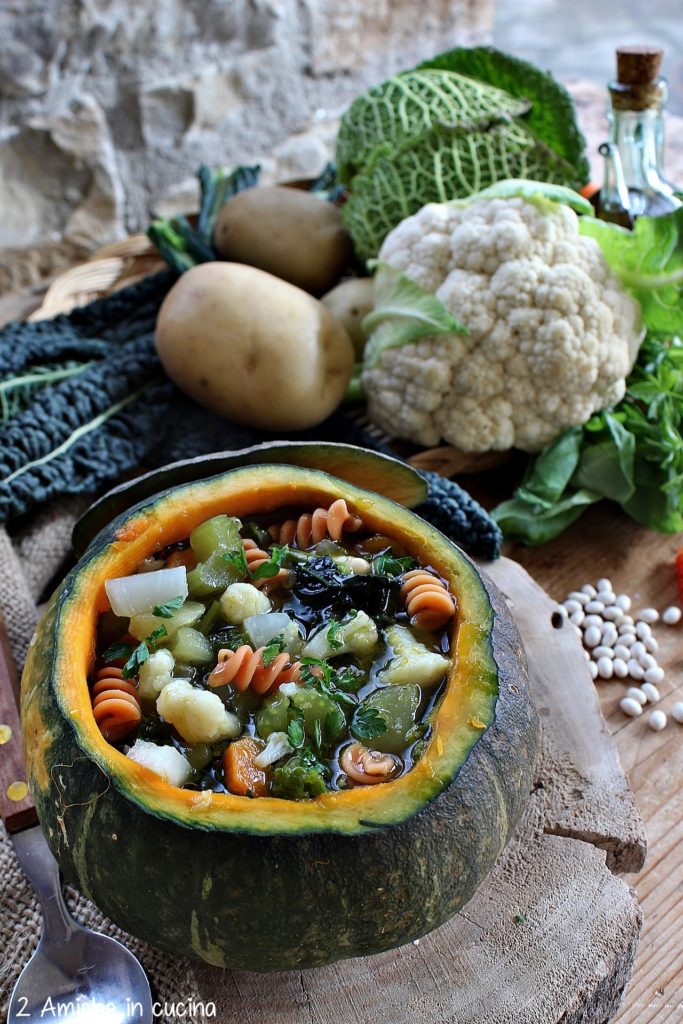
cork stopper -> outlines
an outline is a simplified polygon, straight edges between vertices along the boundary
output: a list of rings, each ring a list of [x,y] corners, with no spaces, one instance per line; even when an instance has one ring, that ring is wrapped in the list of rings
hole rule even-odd
[[[621,46],[616,51],[617,80],[609,84],[613,109],[639,111],[660,106],[665,98],[666,88],[664,80],[660,76],[664,54],[662,48],[651,46]]]
[[[660,75],[663,60],[664,52],[661,48],[642,46],[624,46],[616,49],[617,78],[620,83],[638,86],[644,86],[656,82]]]

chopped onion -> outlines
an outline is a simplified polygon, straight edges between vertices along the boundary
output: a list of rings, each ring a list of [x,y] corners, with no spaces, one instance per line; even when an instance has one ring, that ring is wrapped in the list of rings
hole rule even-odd
[[[246,617],[243,624],[249,639],[255,648],[266,646],[275,637],[283,633],[292,621],[286,613],[269,612]]]
[[[130,617],[144,613],[152,612],[155,606],[161,605],[178,597],[188,597],[187,571],[184,565],[172,568],[153,571],[105,581],[105,589],[114,614],[121,617]]]
[[[293,752],[293,748],[285,732],[272,732],[268,738],[267,745],[254,759],[254,765],[259,768],[266,768],[286,755]]]

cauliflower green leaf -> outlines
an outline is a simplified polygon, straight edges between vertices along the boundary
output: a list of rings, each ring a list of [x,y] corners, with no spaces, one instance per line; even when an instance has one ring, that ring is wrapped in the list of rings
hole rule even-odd
[[[386,263],[378,263],[375,279],[375,303],[373,311],[363,319],[363,329],[368,338],[364,353],[364,367],[369,368],[379,365],[381,354],[386,348],[395,348],[414,343],[426,335],[468,334],[468,328],[456,320],[435,295],[426,291],[398,270]]]

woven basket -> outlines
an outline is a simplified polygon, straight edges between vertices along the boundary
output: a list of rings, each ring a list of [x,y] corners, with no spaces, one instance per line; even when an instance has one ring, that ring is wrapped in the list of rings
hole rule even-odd
[[[42,304],[28,319],[33,320],[49,319],[133,284],[145,277],[166,268],[166,264],[146,234],[137,234],[98,250],[85,262],[69,269],[54,280],[45,293]],[[496,452],[481,454],[466,453],[450,446],[444,446],[408,452],[401,443],[396,441],[369,421],[364,415],[357,415],[356,420],[365,430],[378,440],[391,445],[408,457],[408,461],[417,468],[437,472],[444,476],[490,470],[508,460],[508,453]]]

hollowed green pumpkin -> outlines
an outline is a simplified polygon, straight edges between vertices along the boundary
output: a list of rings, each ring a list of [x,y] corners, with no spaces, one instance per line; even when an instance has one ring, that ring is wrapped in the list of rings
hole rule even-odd
[[[66,877],[72,881],[121,927],[169,952],[197,957],[215,965],[262,971],[307,967],[384,950],[415,939],[440,924],[466,903],[498,857],[520,817],[530,791],[537,738],[537,717],[530,697],[521,641],[502,597],[461,551],[417,516],[387,499],[316,470],[261,464],[167,490],[126,513],[102,531],[54,595],[39,626],[22,680],[22,715],[30,783],[43,828]],[[341,495],[368,526],[396,538],[419,561],[437,568],[458,598],[458,613],[452,636],[452,668],[426,753],[411,771],[392,783],[337,792],[303,802],[196,792],[174,788],[105,742],[92,717],[87,678],[92,665],[97,615],[107,608],[104,580],[132,572],[143,557],[188,535],[195,525],[222,511],[245,518],[287,506],[326,506]]]

